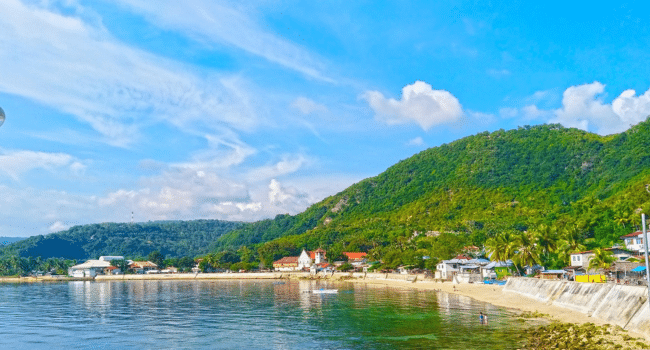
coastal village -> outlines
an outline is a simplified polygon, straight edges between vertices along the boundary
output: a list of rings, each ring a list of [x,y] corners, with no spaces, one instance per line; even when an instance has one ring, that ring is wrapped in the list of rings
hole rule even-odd
[[[412,274],[422,274],[430,279],[452,282],[456,284],[467,283],[505,283],[506,277],[521,275],[550,280],[563,280],[579,282],[602,283],[606,282],[623,284],[646,285],[644,249],[642,231],[636,231],[621,237],[624,246],[616,246],[599,250],[590,250],[571,253],[569,258],[570,264],[562,269],[548,269],[541,265],[521,266],[519,271],[512,260],[499,261],[486,258],[486,250],[473,246],[463,248],[464,253],[451,259],[438,261],[434,271],[417,269],[407,266],[400,266],[396,269],[381,272],[407,275]],[[246,272],[220,269],[215,269],[206,264],[202,264],[204,259],[196,259],[195,264],[191,269],[185,271],[174,266],[161,266],[151,261],[139,261],[127,260],[122,256],[101,256],[95,260],[89,260],[69,268],[68,275],[75,278],[93,278],[100,275],[143,274],[174,274],[185,272],[197,274],[203,272]],[[324,249],[319,248],[313,251],[303,250],[299,256],[287,256],[274,261],[272,271],[281,272],[308,272],[312,275],[327,274],[337,272],[359,272],[366,273],[373,270],[373,266],[381,262],[369,261],[367,252],[342,252],[343,260],[328,262],[327,253]],[[603,259],[598,254],[606,256],[607,265],[594,264],[595,259]]]

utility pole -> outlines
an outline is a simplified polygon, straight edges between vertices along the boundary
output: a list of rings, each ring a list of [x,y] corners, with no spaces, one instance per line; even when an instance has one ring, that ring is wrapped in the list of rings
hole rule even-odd
[[[648,266],[650,262],[648,262],[648,232],[647,228],[645,224],[645,214],[641,214],[641,226],[643,226],[643,247],[645,251],[645,274],[646,280],[648,283],[648,305],[650,308],[650,270],[650,266]]]

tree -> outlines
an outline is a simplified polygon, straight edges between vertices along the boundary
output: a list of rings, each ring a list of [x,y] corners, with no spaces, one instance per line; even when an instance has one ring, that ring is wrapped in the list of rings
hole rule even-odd
[[[612,254],[612,253],[602,248],[595,248],[593,251],[594,254],[589,261],[588,270],[600,270],[609,268],[616,259]]]
[[[158,250],[154,250],[156,251],[153,251],[148,255],[147,260],[155,264],[160,267],[163,265],[163,261],[164,257]]]
[[[339,266],[337,270],[342,271],[349,271],[353,269],[354,267],[349,263],[347,262]]]
[[[126,273],[128,269],[128,264],[126,260],[124,259],[118,259],[114,260],[111,260],[110,264],[120,269],[122,273]]]
[[[530,266],[532,267],[540,262],[538,251],[538,249],[536,246],[534,236],[528,232],[524,232],[516,237],[513,243],[516,250],[516,252],[513,259],[517,265],[521,267]]]
[[[506,231],[486,240],[485,245],[486,250],[492,260],[497,261],[506,261],[513,258],[514,254],[514,245],[512,241],[512,234]]]

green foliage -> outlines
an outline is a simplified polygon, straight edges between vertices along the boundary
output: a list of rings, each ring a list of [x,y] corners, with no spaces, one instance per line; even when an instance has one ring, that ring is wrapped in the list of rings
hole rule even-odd
[[[0,248],[0,256],[39,256],[43,258],[56,257],[81,260],[90,259],[95,259],[102,255],[121,255],[129,258],[144,257],[155,251],[166,257],[194,256],[211,252],[211,244],[224,234],[234,229],[242,227],[244,223],[213,220],[195,220],[193,221],[174,221],[139,223],[132,224],[124,223],[108,223],[74,226],[68,230],[43,236],[34,236]]]
[[[640,227],[638,212],[650,212],[650,195],[644,188],[650,181],[650,121],[646,121],[621,134],[604,137],[575,129],[565,128],[557,124],[526,127],[508,131],[485,132],[424,151],[398,163],[379,175],[362,181],[333,196],[327,198],[295,216],[281,215],[271,220],[248,224],[221,237],[213,246],[218,250],[233,249],[242,245],[255,245],[260,260],[267,266],[281,256],[296,255],[301,248],[311,250],[321,247],[337,255],[344,251],[367,251],[372,259],[382,259],[385,267],[414,263],[419,266],[417,255],[427,254],[434,261],[454,257],[467,245],[486,246],[488,251],[516,258],[520,264],[541,263],[551,266],[562,265],[567,259],[566,250],[575,251],[620,243],[619,237]],[[573,227],[575,234],[567,235],[564,231]]]
[[[346,262],[345,262],[337,268],[337,270],[346,272],[347,271],[353,270],[354,268],[350,263]]]
[[[58,259],[54,258],[42,259],[39,257],[23,257],[12,256],[0,258],[0,276],[25,276],[38,273],[48,273],[60,275],[66,275],[68,268],[76,264],[76,260]]]

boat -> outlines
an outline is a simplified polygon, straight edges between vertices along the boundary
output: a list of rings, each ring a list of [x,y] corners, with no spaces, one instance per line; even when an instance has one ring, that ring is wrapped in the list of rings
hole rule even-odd
[[[338,290],[336,289],[317,289],[310,291],[315,294],[334,294],[338,293]]]

